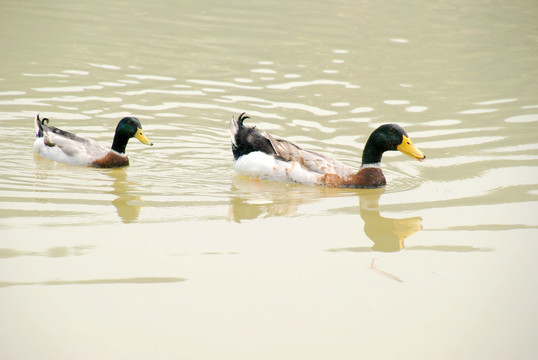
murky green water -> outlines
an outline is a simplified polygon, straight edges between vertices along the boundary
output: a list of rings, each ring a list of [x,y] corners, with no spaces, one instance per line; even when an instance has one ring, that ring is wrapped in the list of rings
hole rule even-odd
[[[7,0],[0,3],[0,122],[3,136],[0,175],[0,354],[7,359],[151,359],[397,359],[507,359],[534,359],[538,354],[537,266],[533,254],[538,248],[538,31],[536,2],[382,2],[346,1],[325,2],[155,1],[68,1],[28,2]],[[358,167],[363,146],[371,130],[383,122],[399,122],[429,159],[423,164],[397,153],[386,154],[382,165],[389,184],[383,191],[329,189],[252,180],[234,175],[228,130],[230,117],[245,111],[252,117],[251,124],[314,150],[329,153],[351,167]],[[69,166],[33,156],[33,119],[38,112],[51,120],[51,124],[110,144],[116,123],[124,115],[138,116],[154,145],[150,149],[133,140],[126,149],[132,166],[113,170]]]

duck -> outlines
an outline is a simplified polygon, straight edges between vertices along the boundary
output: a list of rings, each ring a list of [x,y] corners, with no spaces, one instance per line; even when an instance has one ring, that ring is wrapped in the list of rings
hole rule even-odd
[[[330,187],[373,188],[385,187],[387,182],[380,166],[382,156],[385,151],[393,151],[397,150],[408,156],[417,160],[424,161],[427,156],[415,146],[403,128],[396,124],[383,124],[373,131],[367,141],[362,154],[362,163],[358,171],[354,171],[339,161],[327,155],[314,151],[304,149],[298,145],[284,139],[276,139],[267,132],[261,133],[254,127],[245,126],[244,121],[251,118],[243,113],[235,120],[233,116],[230,125],[231,142],[234,161],[234,169],[238,174],[252,178]]]
[[[110,150],[90,138],[74,134],[49,125],[49,119],[45,118],[41,119],[38,113],[35,119],[36,138],[33,146],[34,152],[43,157],[59,162],[75,165],[103,168],[115,168],[129,166],[129,160],[125,152],[127,144],[130,138],[135,137],[141,142],[146,145],[152,146],[154,144],[144,135],[140,120],[135,117],[125,117],[120,120],[116,128],[112,145]]]

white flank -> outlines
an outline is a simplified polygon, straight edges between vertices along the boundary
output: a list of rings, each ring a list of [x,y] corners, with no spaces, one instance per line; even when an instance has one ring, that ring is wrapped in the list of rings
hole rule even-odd
[[[82,143],[52,132],[46,130],[44,137],[36,138],[33,147],[34,151],[41,156],[56,161],[76,165],[88,166],[95,160],[104,156],[110,151],[92,139],[87,139],[88,143]],[[53,146],[47,146],[45,143],[45,137],[49,143],[56,144]]]
[[[78,165],[87,166],[91,163],[90,159],[88,155],[84,150],[76,152],[68,153],[64,151],[61,147],[57,146],[46,146],[44,143],[44,138],[36,138],[35,142],[33,147],[35,152],[41,156],[58,162],[67,163],[73,165]]]
[[[234,167],[236,172],[244,176],[261,179],[274,180],[284,182],[292,182],[311,185],[320,184],[320,180],[323,175],[318,173],[313,172],[306,169],[297,162],[287,162],[279,160],[268,154],[261,152],[253,152],[249,154],[242,156],[234,162]]]

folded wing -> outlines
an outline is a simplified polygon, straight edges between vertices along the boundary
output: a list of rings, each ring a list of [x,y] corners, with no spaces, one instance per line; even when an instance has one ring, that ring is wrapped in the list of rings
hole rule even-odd
[[[326,174],[328,173],[335,174],[341,177],[348,176],[354,173],[352,170],[348,168],[339,161],[328,156],[314,151],[304,149],[295,144],[283,139],[276,139],[268,133],[264,135],[269,139],[277,157],[283,161],[300,163],[299,164],[308,170],[320,174]]]

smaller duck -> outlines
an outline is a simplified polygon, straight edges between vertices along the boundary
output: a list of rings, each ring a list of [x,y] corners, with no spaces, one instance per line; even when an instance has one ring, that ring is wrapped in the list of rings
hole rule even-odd
[[[36,138],[33,148],[36,153],[46,158],[61,162],[70,164],[103,168],[111,168],[124,167],[129,165],[129,160],[125,153],[126,146],[130,138],[134,137],[144,144],[152,146],[154,144],[144,135],[140,121],[134,117],[124,117],[117,125],[111,149],[106,148],[92,139],[74,134],[49,125],[49,119],[46,118],[40,119],[39,114],[35,117]]]
[[[268,133],[262,134],[253,127],[248,127],[243,124],[249,117],[242,113],[237,121],[232,117],[230,126],[232,147],[234,158],[234,169],[240,174],[248,177],[331,187],[376,188],[386,186],[386,180],[380,166],[382,156],[385,151],[397,150],[415,159],[423,161],[426,157],[424,153],[415,147],[402,127],[396,124],[388,124],[382,125],[372,132],[365,146],[362,157],[362,164],[358,172],[350,169],[337,160],[329,156],[316,152],[304,149],[295,144],[283,139],[276,139]]]

